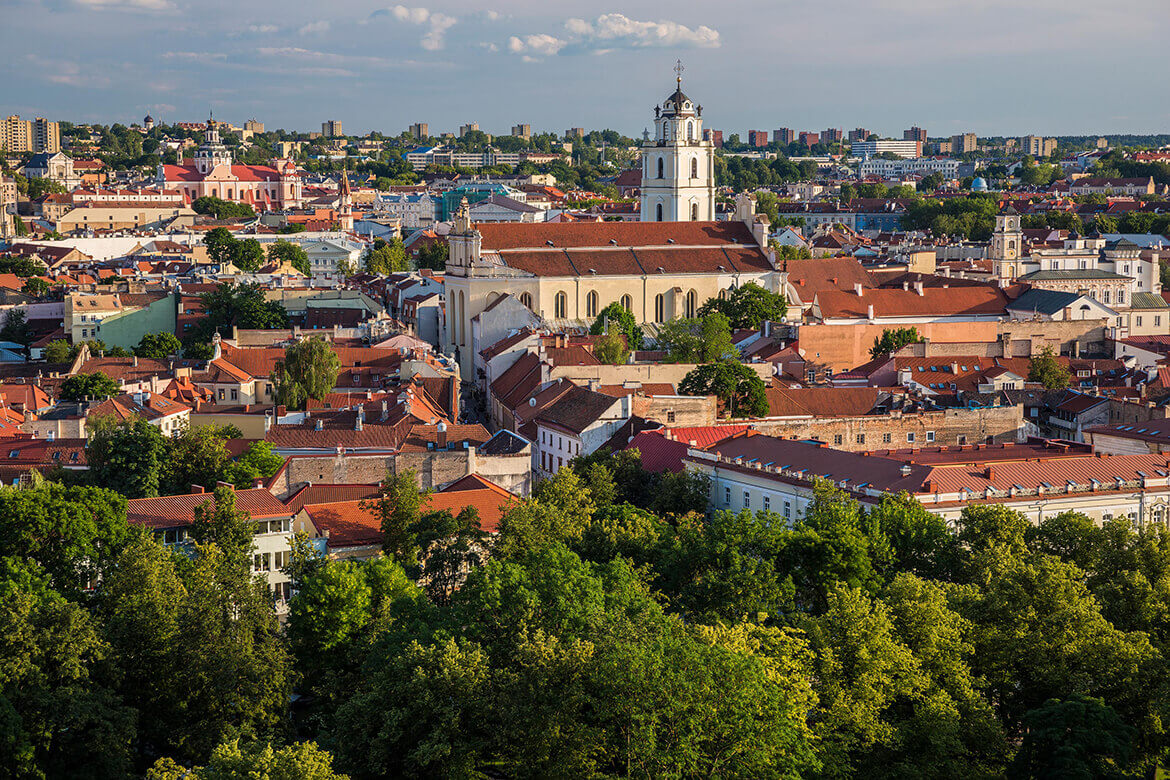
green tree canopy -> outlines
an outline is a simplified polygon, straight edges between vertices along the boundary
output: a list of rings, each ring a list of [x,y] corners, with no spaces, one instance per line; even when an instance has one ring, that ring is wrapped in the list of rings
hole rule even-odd
[[[276,402],[294,409],[303,408],[308,398],[320,400],[334,389],[340,369],[340,361],[331,344],[321,336],[301,340],[286,348],[284,359],[277,363],[273,379]]]
[[[1045,346],[1040,354],[1029,361],[1028,381],[1041,383],[1047,390],[1063,389],[1069,387],[1072,381],[1071,375],[1068,369],[1059,362],[1055,353],[1051,347]]]
[[[700,307],[698,314],[702,317],[714,312],[722,313],[727,317],[733,329],[755,329],[760,327],[764,321],[780,322],[787,314],[787,301],[782,294],[771,292],[753,282],[747,282],[731,292],[727,298],[711,298]]]
[[[907,345],[917,343],[923,340],[914,326],[904,328],[884,329],[880,338],[875,338],[874,343],[870,350],[871,357],[876,358],[889,355]]]
[[[178,355],[181,349],[181,343],[173,333],[167,332],[161,332],[152,334],[145,334],[141,339],[138,345],[134,350],[134,354],[138,357],[162,360]]]
[[[696,319],[674,319],[660,324],[656,340],[658,348],[666,351],[669,361],[677,363],[706,363],[737,358],[739,354],[732,341],[730,322],[725,314],[712,312]]]
[[[122,391],[118,382],[108,376],[104,372],[98,371],[90,373],[75,374],[65,379],[62,383],[59,395],[63,400],[78,402],[85,400],[99,401],[112,396],[119,395]]]
[[[632,313],[627,310],[618,302],[614,302],[603,308],[591,326],[590,331],[591,335],[600,335],[605,333],[609,330],[618,332],[625,336],[626,342],[630,349],[636,350],[641,348],[642,342],[642,330]]]
[[[267,257],[270,262],[281,263],[287,262],[298,270],[307,275],[311,275],[312,271],[306,251],[298,244],[282,239],[276,241],[269,245]]]
[[[762,417],[767,415],[769,407],[764,383],[756,372],[739,362],[732,360],[723,360],[701,365],[689,372],[678,385],[679,394],[696,396],[715,395],[721,400],[729,417]]]

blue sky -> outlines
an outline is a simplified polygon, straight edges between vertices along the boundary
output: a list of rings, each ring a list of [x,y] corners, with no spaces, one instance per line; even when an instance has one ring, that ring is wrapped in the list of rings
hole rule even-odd
[[[594,5],[483,0],[473,3],[388,4],[355,0],[199,0],[0,0],[0,113],[125,124],[148,113],[168,121],[196,121],[213,108],[217,117],[238,124],[254,116],[271,128],[318,129],[324,119],[340,119],[346,132],[398,132],[414,121],[427,121],[434,133],[476,120],[486,132],[506,132],[514,122],[560,132],[571,126],[609,127],[634,135],[650,122],[652,107],[671,91],[674,59],[683,59],[685,91],[703,105],[708,126],[743,134],[747,129],[857,127],[895,136],[911,124],[926,127],[933,137],[965,131],[1010,135],[1170,131],[1170,110],[1161,55],[1170,21],[1168,0],[839,0],[829,3],[794,0],[687,0]]]

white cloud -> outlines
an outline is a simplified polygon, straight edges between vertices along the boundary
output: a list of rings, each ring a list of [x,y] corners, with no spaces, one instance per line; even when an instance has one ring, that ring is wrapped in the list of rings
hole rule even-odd
[[[227,53],[211,52],[199,52],[176,51],[162,53],[162,58],[206,63],[208,62],[223,61],[227,59]]]
[[[247,32],[255,34],[268,34],[277,32],[279,28],[275,25],[265,24],[259,25],[248,25]]]
[[[535,34],[522,37],[510,36],[508,43],[509,52],[525,55],[529,57],[533,55],[548,56],[556,55],[569,42],[547,34]]]
[[[320,21],[309,23],[299,28],[298,33],[302,36],[321,33],[328,31],[330,27],[330,22],[326,20],[320,20]]]
[[[562,53],[605,53],[614,49],[659,47],[682,48],[718,48],[721,44],[719,32],[704,25],[693,29],[673,21],[636,21],[622,14],[602,14],[593,22],[574,17],[566,20],[564,27],[567,34],[565,40],[545,33],[520,37],[512,36],[509,40],[509,51],[531,58],[535,55],[550,56]]]
[[[420,44],[423,49],[434,51],[444,48],[445,42],[444,37],[446,32],[457,22],[456,18],[440,13],[430,11],[426,8],[420,7],[410,8],[401,5],[397,5],[383,11],[375,12],[372,16],[385,15],[386,10],[398,21],[408,24],[427,26],[428,30],[420,39]]]

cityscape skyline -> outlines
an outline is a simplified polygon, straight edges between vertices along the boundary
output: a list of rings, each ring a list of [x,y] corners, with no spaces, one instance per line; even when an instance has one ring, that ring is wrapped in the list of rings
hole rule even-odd
[[[894,138],[911,125],[924,127],[936,138],[966,132],[992,136],[1158,133],[1170,126],[1170,112],[1161,101],[1133,101],[1132,94],[1157,94],[1156,24],[1133,25],[1133,19],[1164,20],[1169,12],[1155,0],[1127,0],[1104,9],[1097,4],[1038,2],[1023,10],[1003,2],[944,8],[901,2],[878,9],[853,0],[835,5],[833,20],[811,3],[779,9],[763,3],[741,3],[734,14],[715,19],[697,3],[675,4],[665,17],[655,4],[632,3],[591,13],[545,8],[532,11],[512,0],[469,11],[449,3],[413,7],[341,0],[326,15],[308,4],[253,3],[243,13],[219,0],[195,6],[176,0],[0,0],[8,23],[1,35],[10,71],[28,74],[0,85],[0,111],[71,121],[127,124],[149,113],[164,121],[195,121],[211,112],[236,124],[254,116],[270,127],[303,131],[337,118],[350,134],[397,133],[413,122],[427,122],[436,133],[477,121],[485,131],[503,135],[517,121],[560,133],[568,127],[611,128],[636,138],[669,90],[675,58],[685,62],[684,86],[703,106],[711,127],[745,135],[748,129],[863,127]],[[1127,89],[1117,90],[1113,50],[1107,47],[1068,43],[1127,35]]]

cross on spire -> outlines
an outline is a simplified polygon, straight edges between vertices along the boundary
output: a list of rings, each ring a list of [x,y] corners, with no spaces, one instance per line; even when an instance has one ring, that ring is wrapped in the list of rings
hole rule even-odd
[[[678,59],[673,69],[676,74],[676,81],[677,85],[681,88],[681,76],[685,69],[685,68],[681,62],[681,59]]]

